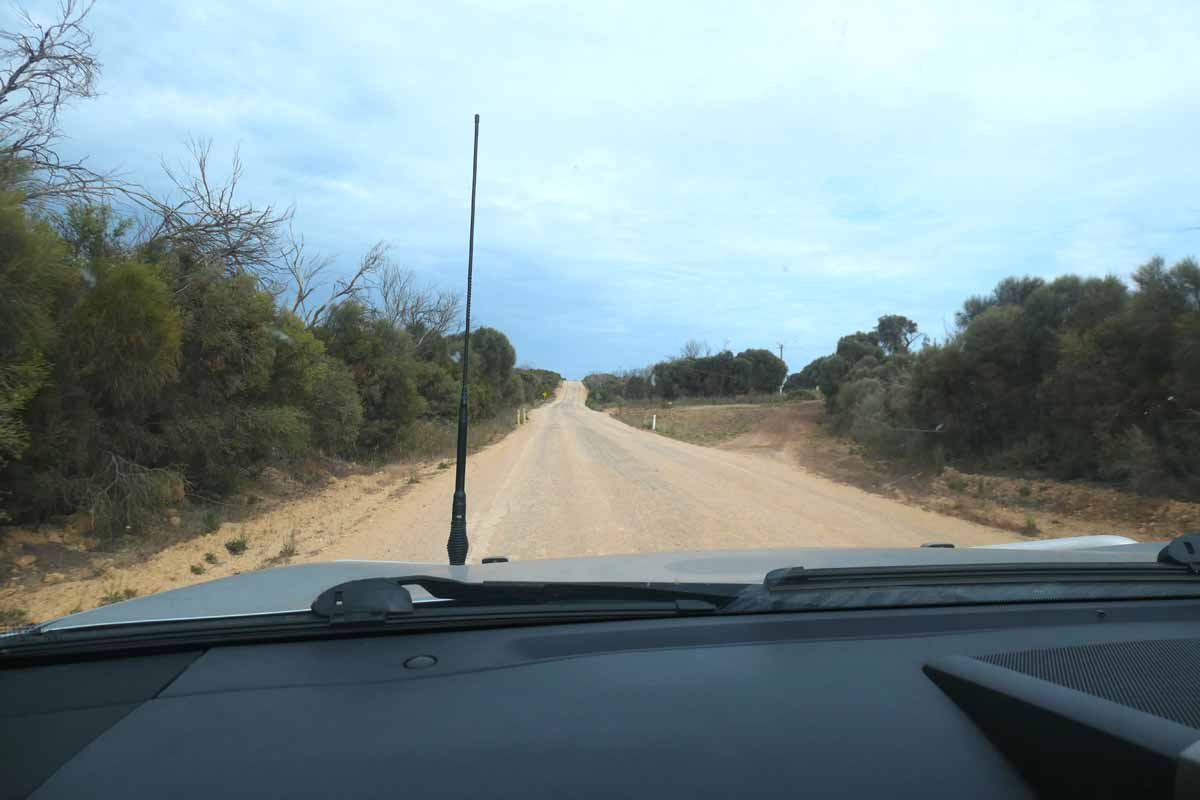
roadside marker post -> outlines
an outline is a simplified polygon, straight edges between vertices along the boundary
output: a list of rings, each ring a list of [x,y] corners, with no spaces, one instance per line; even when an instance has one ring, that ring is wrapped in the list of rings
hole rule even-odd
[[[656,414],[655,414],[653,415],[652,416],[652,425],[651,427],[652,431],[656,431]]]

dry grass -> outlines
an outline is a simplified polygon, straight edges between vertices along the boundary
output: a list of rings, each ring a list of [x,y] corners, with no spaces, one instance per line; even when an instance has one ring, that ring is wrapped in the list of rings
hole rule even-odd
[[[135,598],[139,594],[137,590],[129,587],[120,587],[112,586],[107,589],[101,597],[100,606],[107,605]]]
[[[636,405],[628,404],[611,412],[615,418],[634,427],[650,429],[652,415],[657,415],[657,433],[686,442],[703,445],[715,445],[749,432],[775,410],[773,406],[764,404],[740,405],[730,403],[711,407],[683,406],[663,407],[659,405]]]
[[[297,546],[296,531],[291,531],[287,540],[283,545],[280,550],[277,557],[282,560],[288,560],[295,556],[297,552]]]
[[[457,422],[437,420],[422,420],[415,423],[411,443],[400,455],[400,460],[404,462],[416,461],[421,462],[439,461],[450,467],[456,454],[457,442]],[[499,409],[490,419],[472,419],[468,432],[468,450],[474,452],[499,440],[516,428],[516,407]],[[537,412],[532,410],[530,416]]]
[[[10,630],[31,624],[33,621],[24,609],[16,608],[0,608],[0,631]]]

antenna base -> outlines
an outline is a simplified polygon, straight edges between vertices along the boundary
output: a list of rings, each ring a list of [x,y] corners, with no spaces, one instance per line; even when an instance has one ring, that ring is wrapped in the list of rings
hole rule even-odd
[[[465,491],[457,490],[454,494],[452,504],[452,517],[447,548],[450,566],[463,566],[469,549],[466,520],[466,498]]]

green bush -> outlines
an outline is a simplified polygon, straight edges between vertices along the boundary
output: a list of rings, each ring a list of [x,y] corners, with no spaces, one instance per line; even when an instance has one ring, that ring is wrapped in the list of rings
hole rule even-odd
[[[323,359],[313,370],[315,378],[305,403],[313,426],[313,441],[321,449],[334,454],[352,454],[361,432],[364,414],[361,400],[352,374],[346,366],[331,359]]]
[[[991,295],[970,298],[956,316],[960,328],[946,339],[909,354],[905,341],[917,337],[916,329],[899,317],[883,317],[877,330],[841,337],[836,353],[818,359],[790,378],[789,385],[819,384],[836,429],[880,452],[938,466],[948,460],[1016,470],[1043,469],[1068,478],[1087,477],[1125,481],[1140,492],[1200,494],[1200,271],[1200,266],[1188,258],[1169,268],[1158,258],[1135,271],[1132,292],[1118,279],[1066,276],[1047,282],[1032,277],[1002,280]]]
[[[136,247],[124,239],[129,226],[105,206],[69,205],[51,224],[24,211],[19,195],[0,192],[0,499],[0,518],[34,522],[59,513],[88,510],[101,533],[137,532],[152,524],[159,508],[182,500],[184,487],[208,496],[230,493],[268,466],[299,469],[313,454],[382,457],[423,448],[441,455],[452,438],[459,391],[455,338],[424,331],[421,347],[372,306],[354,299],[328,308],[314,327],[279,307],[261,279],[217,255],[157,239]],[[514,367],[515,350],[502,332],[482,327],[473,337],[469,409],[474,420],[486,420],[514,405],[541,401],[562,379],[556,372]]]
[[[284,405],[272,405],[246,409],[238,415],[241,425],[238,436],[246,441],[245,458],[251,463],[286,463],[297,459],[312,451],[312,429],[309,423],[309,416],[302,410],[294,406]]]
[[[29,443],[29,435],[23,420],[21,412],[39,391],[48,374],[47,366],[39,355],[29,355],[23,362],[0,364],[0,468],[10,460],[21,456]]]
[[[220,512],[215,509],[208,509],[203,512],[201,519],[202,529],[205,533],[212,533],[217,531],[221,526],[222,521]]]
[[[316,334],[324,341],[329,354],[345,363],[354,377],[362,401],[363,413],[357,444],[361,452],[378,457],[392,454],[405,443],[414,421],[427,408],[415,382],[417,369],[411,340],[407,333],[396,329],[382,319],[373,316],[368,308],[356,303],[346,303],[334,309]]]
[[[99,276],[97,285],[85,295],[66,325],[64,354],[69,360],[74,376],[97,403],[116,410],[144,407],[178,378],[181,352],[182,325],[170,292],[157,267],[134,262],[113,265]]]

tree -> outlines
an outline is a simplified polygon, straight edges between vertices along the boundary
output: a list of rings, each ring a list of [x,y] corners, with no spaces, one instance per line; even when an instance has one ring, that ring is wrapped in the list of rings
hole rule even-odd
[[[808,378],[801,373],[793,373],[788,375],[784,382],[783,389],[785,393],[800,390],[811,390],[815,388],[815,383],[811,382]]]
[[[648,381],[642,376],[638,374],[634,374],[626,380],[624,388],[624,395],[627,400],[641,400],[647,397],[649,388]]]
[[[1023,305],[1028,297],[1044,285],[1044,281],[1039,278],[1027,276],[1022,278],[1012,277],[1006,278],[999,282],[991,294],[987,296],[971,296],[964,303],[962,309],[955,314],[956,324],[960,330],[964,329],[977,317],[985,311],[996,306],[1005,305]]]
[[[93,43],[92,35],[85,25],[92,3],[76,0],[62,0],[54,21],[48,25],[39,24],[24,10],[18,16],[25,30],[0,32],[0,120],[0,159],[11,177],[18,177],[26,200],[35,202],[105,193],[110,187],[110,177],[94,172],[81,161],[64,161],[58,153],[60,112],[76,99],[93,97],[100,64],[92,53]]]
[[[498,388],[506,385],[512,372],[516,358],[515,350],[505,335],[500,331],[490,327],[482,327],[471,333],[471,354],[478,359],[479,373],[475,376]]]
[[[816,376],[817,386],[825,397],[827,404],[832,402],[838,392],[841,383],[850,370],[850,366],[844,357],[838,354],[833,354],[817,361]]]
[[[321,324],[326,314],[339,304],[352,301],[361,304],[372,288],[374,279],[388,268],[387,254],[389,247],[383,240],[375,243],[361,259],[354,273],[347,279],[338,279],[329,287],[324,300],[318,303],[312,299],[315,292],[326,287],[322,280],[323,272],[334,263],[331,258],[307,253],[303,239],[288,235],[290,242],[282,258],[283,264],[289,278],[291,289],[294,293],[290,302],[290,311],[300,317],[309,327]]]
[[[877,326],[873,332],[878,343],[887,355],[891,355],[909,352],[912,344],[919,340],[922,335],[918,333],[918,327],[916,323],[901,315],[886,315],[879,318]]]
[[[408,332],[419,349],[429,336],[446,336],[458,323],[461,312],[461,296],[456,292],[436,289],[433,285],[419,286],[412,271],[387,263],[380,269],[375,289],[378,296],[379,313],[393,325]]]
[[[867,333],[859,331],[842,337],[838,340],[836,352],[850,367],[863,358],[869,356],[881,359],[885,356],[874,332]]]
[[[770,393],[779,391],[787,374],[787,366],[778,356],[766,349],[749,349],[738,354],[737,358],[750,363],[749,386],[749,391],[760,393]]]
[[[72,316],[67,328],[69,346],[65,355],[72,362],[74,373],[96,398],[117,410],[147,404],[179,376],[182,325],[168,288],[156,266],[128,261],[112,267],[99,277],[97,286],[86,294]]]
[[[211,174],[211,141],[192,140],[187,144],[192,164],[173,167],[163,163],[163,169],[174,188],[172,196],[159,197],[143,189],[128,188],[125,193],[149,214],[139,237],[144,245],[189,253],[201,263],[219,268],[231,276],[250,274],[265,288],[279,294],[294,276],[292,271],[295,242],[285,235],[285,227],[293,217],[294,208],[278,209],[271,205],[260,206],[242,202],[236,197],[243,170],[239,154],[235,150],[229,176],[222,180]]]
[[[785,390],[796,389],[817,389],[821,379],[823,364],[831,356],[822,356],[808,363],[801,371],[790,376],[785,383]]]
[[[1023,277],[1009,277],[1000,281],[993,292],[993,297],[997,305],[1012,305],[1019,306],[1024,305],[1029,296],[1046,284],[1044,280],[1036,277],[1025,276]]]
[[[417,369],[411,340],[405,332],[399,331],[358,303],[348,301],[333,308],[317,332],[329,354],[345,363],[356,381],[363,404],[363,416],[358,445],[364,452],[381,455],[392,453],[405,442],[411,423],[426,409],[426,403],[418,392],[416,382]]]
[[[93,273],[105,263],[131,255],[125,239],[133,224],[131,219],[118,217],[110,205],[72,201],[67,204],[64,213],[56,215],[52,220],[60,236],[69,247],[72,255],[82,268],[88,269]]]
[[[693,359],[711,355],[711,349],[707,343],[694,339],[689,339],[682,347],[680,353],[680,357],[686,359]]]

